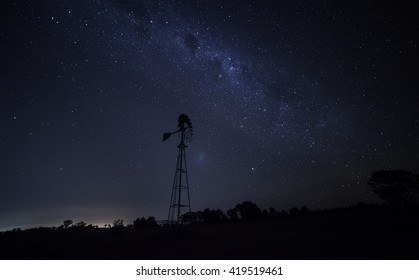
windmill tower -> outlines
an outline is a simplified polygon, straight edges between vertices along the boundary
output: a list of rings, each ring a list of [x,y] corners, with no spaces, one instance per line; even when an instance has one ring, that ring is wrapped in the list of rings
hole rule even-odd
[[[178,154],[176,167],[172,191],[168,217],[168,224],[179,224],[181,215],[188,212],[191,212],[190,201],[188,178],[186,160],[186,146],[185,142],[191,140],[193,133],[193,129],[192,124],[189,118],[186,114],[181,114],[178,119],[178,130],[174,132],[168,132],[163,134],[163,141],[167,140],[171,135],[180,133],[180,143],[178,146]]]

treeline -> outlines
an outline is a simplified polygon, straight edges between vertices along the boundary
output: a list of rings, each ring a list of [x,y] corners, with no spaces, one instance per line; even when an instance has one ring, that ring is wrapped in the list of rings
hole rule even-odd
[[[343,214],[345,213],[350,216],[365,217],[365,218],[373,216],[406,218],[419,217],[419,208],[416,204],[410,207],[403,207],[387,204],[368,204],[360,202],[355,205],[342,207],[311,210],[306,206],[290,208],[288,211],[284,210],[278,211],[272,207],[263,210],[254,203],[250,201],[246,201],[236,205],[233,209],[228,209],[225,214],[221,209],[211,209],[207,208],[201,211],[187,213],[181,216],[181,223],[186,224],[214,223],[217,222],[229,222],[241,220],[257,220],[283,218],[287,218],[302,217],[311,215],[328,216]]]
[[[408,219],[414,217],[419,217],[419,207],[398,207],[388,204],[366,204],[361,202],[355,205],[344,207],[310,210],[307,206],[290,208],[288,211],[284,210],[278,211],[272,207],[265,209],[261,209],[257,204],[250,201],[245,201],[238,204],[233,208],[229,209],[225,212],[220,209],[212,209],[206,208],[202,211],[190,212],[182,215],[180,223],[184,225],[199,224],[225,223],[234,222],[242,220],[253,220],[276,219],[302,217],[312,215],[328,216],[346,214],[353,217],[366,217],[377,216],[390,218],[393,217],[402,217]],[[2,234],[23,232],[62,231],[77,231],[100,230],[99,226],[86,223],[82,221],[74,223],[71,219],[67,219],[60,225],[56,227],[40,227],[23,230],[19,228],[4,232],[0,232]],[[120,232],[129,229],[137,229],[155,228],[160,227],[162,223],[158,223],[153,216],[137,218],[130,224],[125,224],[123,219],[115,219],[112,224],[105,224],[103,228],[111,230],[111,232]]]
[[[222,221],[251,220],[276,218],[295,217],[304,216],[314,214],[329,213],[352,212],[355,210],[363,211],[367,209],[374,209],[378,211],[386,207],[382,205],[359,203],[356,205],[345,207],[331,208],[311,210],[306,206],[298,207],[293,207],[288,210],[277,211],[273,206],[267,209],[262,209],[257,206],[257,204],[250,201],[246,201],[236,205],[233,209],[228,209],[226,213],[219,209],[212,209],[207,208],[202,211],[187,213],[182,216],[182,223],[208,223]]]
[[[39,227],[22,230],[21,228],[15,228],[11,230],[0,233],[10,233],[25,232],[38,231],[36,232],[45,231],[52,231],[50,230],[59,231],[78,231],[82,230],[83,231],[99,229],[99,226],[97,225],[88,224],[83,221],[78,222],[74,223],[71,219],[68,219],[63,221],[61,225],[54,227],[45,227],[41,226]],[[147,218],[144,217],[135,219],[132,224],[125,225],[123,219],[118,219],[114,220],[112,224],[105,224],[104,227],[106,229],[110,229],[114,231],[117,231],[122,229],[131,228],[137,229],[144,228],[158,227],[155,217],[151,216]]]

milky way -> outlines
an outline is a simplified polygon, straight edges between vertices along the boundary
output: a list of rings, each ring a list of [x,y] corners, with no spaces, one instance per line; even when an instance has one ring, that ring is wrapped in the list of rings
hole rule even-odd
[[[85,1],[76,5],[72,1],[2,3],[1,46],[1,148],[0,228],[58,224],[67,218],[101,224],[122,218],[128,223],[137,217],[152,215],[163,220],[167,214],[177,154],[177,138],[161,143],[162,132],[176,130],[178,114],[189,114],[195,129],[195,135],[187,150],[192,209],[197,211],[208,207],[226,210],[245,200],[255,201],[261,208],[274,207],[280,209],[306,205],[310,208],[337,207],[360,202],[378,202],[365,184],[372,171],[391,168],[418,171],[417,53],[416,8],[393,1],[376,3],[268,1],[211,1],[125,1]]]

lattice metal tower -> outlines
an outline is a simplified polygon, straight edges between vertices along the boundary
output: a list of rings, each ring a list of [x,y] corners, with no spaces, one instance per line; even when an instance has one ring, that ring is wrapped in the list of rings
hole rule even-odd
[[[177,224],[181,223],[180,219],[182,214],[189,212],[191,212],[188,177],[186,159],[186,150],[187,146],[184,142],[191,140],[193,133],[193,129],[192,124],[189,118],[186,114],[181,114],[178,119],[178,130],[174,132],[163,133],[163,141],[167,140],[172,134],[180,133],[180,143],[178,146],[178,154],[176,167],[169,209],[168,218],[169,224]]]

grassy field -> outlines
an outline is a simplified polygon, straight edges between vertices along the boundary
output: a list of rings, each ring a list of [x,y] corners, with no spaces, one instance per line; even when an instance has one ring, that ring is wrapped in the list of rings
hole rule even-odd
[[[129,228],[115,229],[93,228],[71,229],[35,229],[18,232],[9,232],[0,234],[0,259],[7,259],[419,259],[419,223],[417,219],[387,216],[359,215],[340,213],[324,213],[295,217],[288,217],[247,221],[232,221],[181,227],[161,227],[138,229]]]

